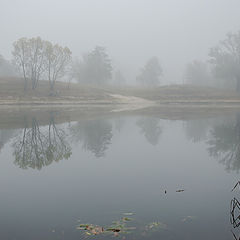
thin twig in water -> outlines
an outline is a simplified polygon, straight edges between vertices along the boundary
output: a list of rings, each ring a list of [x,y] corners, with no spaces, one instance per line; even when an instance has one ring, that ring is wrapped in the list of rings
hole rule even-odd
[[[240,181],[238,181],[235,185],[231,191],[233,191],[239,184],[240,186]]]

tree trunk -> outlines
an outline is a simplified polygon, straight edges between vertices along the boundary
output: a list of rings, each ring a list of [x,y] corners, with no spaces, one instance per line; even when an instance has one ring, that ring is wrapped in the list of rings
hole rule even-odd
[[[27,88],[27,79],[24,65],[22,62],[22,67],[24,79],[24,92],[26,92]]]

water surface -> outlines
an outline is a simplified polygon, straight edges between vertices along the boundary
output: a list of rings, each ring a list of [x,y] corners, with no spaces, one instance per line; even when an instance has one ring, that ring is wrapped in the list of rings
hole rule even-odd
[[[230,224],[230,202],[235,197],[240,200],[240,192],[238,187],[231,192],[232,188],[239,179],[240,159],[240,123],[238,114],[231,114],[227,116],[206,118],[201,117],[182,120],[163,119],[150,115],[121,115],[80,118],[75,121],[57,123],[55,113],[48,112],[43,121],[33,114],[30,118],[22,117],[17,125],[7,125],[0,129],[0,239],[34,240],[77,239],[112,239],[114,234],[100,234],[96,236],[88,236],[85,231],[77,229],[81,222],[105,227],[110,226],[112,222],[127,216],[123,213],[129,213],[131,220],[126,223],[131,229],[128,234],[119,233],[119,239],[217,239],[234,239],[233,233],[238,237],[238,228]],[[233,217],[238,217],[237,210]]]

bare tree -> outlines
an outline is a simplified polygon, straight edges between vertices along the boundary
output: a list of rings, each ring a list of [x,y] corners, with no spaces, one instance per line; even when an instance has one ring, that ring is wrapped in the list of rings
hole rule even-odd
[[[25,38],[20,38],[18,41],[14,42],[13,47],[14,45],[14,49],[12,53],[14,58],[13,60],[14,64],[20,68],[22,72],[24,79],[24,89],[26,92],[27,86],[27,82],[28,78],[27,74],[28,64],[28,49],[27,45],[28,40]]]
[[[44,41],[39,37],[35,38],[32,38],[28,40],[29,48],[29,56],[30,74],[32,82],[32,89],[35,89],[37,86],[39,80],[45,69],[44,68],[45,47]]]
[[[70,49],[66,47],[62,47],[57,44],[53,45],[51,42],[45,41],[46,48],[45,57],[46,57],[45,64],[46,73],[50,86],[50,91],[54,90],[56,80],[64,76],[66,67],[69,63],[71,60],[71,53]]]
[[[231,33],[227,34],[227,36],[225,40],[221,41],[219,45],[218,46],[211,49],[209,55],[211,59],[210,58],[210,63],[212,63],[214,67],[214,72],[217,77],[222,78],[225,80],[230,81],[235,81],[236,83],[236,89],[239,93],[240,89],[240,30],[238,33],[234,34]]]
[[[44,76],[48,78],[51,90],[53,90],[55,85],[56,80],[64,75],[66,66],[70,62],[71,58],[71,51],[66,47],[62,47],[57,44],[53,45],[51,42],[42,40],[40,37],[28,39],[26,38],[21,38],[13,44],[14,48],[12,53],[14,58],[14,63],[20,68],[23,75],[24,81],[24,89],[27,90],[27,83],[30,78],[32,85],[32,89],[36,88],[41,77]]]
[[[30,79],[32,84],[32,89],[36,88],[39,80],[44,71],[44,60],[45,50],[44,41],[39,37],[35,38],[28,39],[26,38],[21,38],[13,44],[14,48],[13,52],[12,52],[14,59],[14,63],[21,68],[24,79],[24,88],[26,91],[27,85],[27,80]]]

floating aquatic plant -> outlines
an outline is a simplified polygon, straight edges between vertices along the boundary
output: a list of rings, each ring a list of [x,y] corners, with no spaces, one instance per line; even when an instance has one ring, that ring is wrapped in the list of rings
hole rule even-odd
[[[127,222],[129,222],[133,220],[132,218],[126,217],[122,217],[120,220],[116,221],[115,221],[109,226],[104,226],[106,227],[90,224],[80,224],[77,228],[77,229],[85,231],[85,234],[90,236],[91,235],[97,235],[111,233],[115,236],[117,236],[120,234],[127,234],[131,232],[131,230],[137,229],[135,227],[131,227],[127,226]]]

